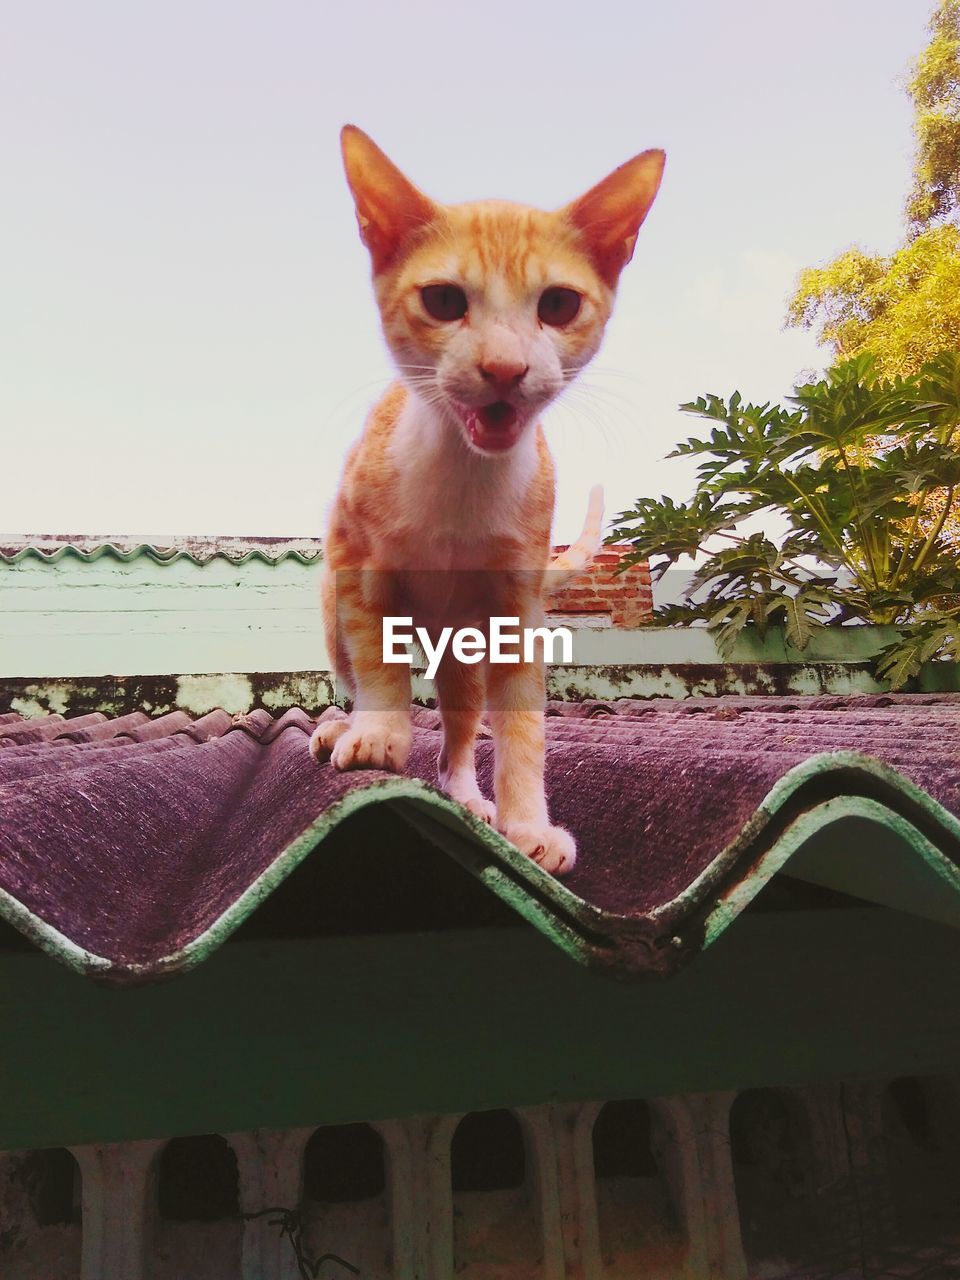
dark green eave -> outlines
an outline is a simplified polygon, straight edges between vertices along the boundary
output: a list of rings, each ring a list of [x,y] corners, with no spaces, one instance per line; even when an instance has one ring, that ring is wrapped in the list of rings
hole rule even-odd
[[[751,913],[720,939],[709,955],[667,983],[619,984],[573,964],[533,930],[505,928],[365,937],[231,942],[199,970],[180,981],[121,991],[89,982],[35,953],[0,954],[0,1149],[358,1121],[590,1099],[636,1097],[947,1072],[960,1063],[960,932],[882,908]]]

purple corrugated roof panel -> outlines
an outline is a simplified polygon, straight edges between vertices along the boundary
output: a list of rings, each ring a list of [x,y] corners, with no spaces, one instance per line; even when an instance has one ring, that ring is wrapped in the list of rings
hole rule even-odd
[[[548,784],[555,818],[576,833],[581,856],[571,877],[557,882],[435,789],[438,715],[418,710],[408,777],[366,772],[343,774],[311,762],[306,745],[314,722],[296,707],[275,718],[262,709],[237,719],[216,711],[196,721],[185,715],[22,719],[6,716],[0,724],[0,910],[10,924],[73,967],[117,981],[140,980],[193,966],[237,928],[339,932],[505,922],[524,917],[579,959],[616,972],[668,973],[715,938],[780,870],[809,883],[960,926],[960,695],[904,695],[555,704],[548,708]],[[493,743],[482,738],[477,747],[482,785],[490,789]]]

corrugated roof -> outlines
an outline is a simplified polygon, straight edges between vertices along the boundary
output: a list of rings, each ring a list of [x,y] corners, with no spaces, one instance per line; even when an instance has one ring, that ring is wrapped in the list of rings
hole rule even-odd
[[[125,563],[141,557],[149,558],[160,565],[183,560],[202,565],[218,557],[240,565],[256,559],[272,564],[291,558],[303,564],[314,563],[322,557],[320,538],[199,536],[144,537],[111,535],[44,535],[5,537],[0,544],[0,561],[12,564],[31,558],[52,563],[71,556],[86,562],[107,556]]]
[[[312,762],[306,747],[314,721],[297,707],[275,717],[262,710],[235,719],[220,710],[195,720],[186,714],[24,718],[0,715],[0,910],[9,922],[71,967],[118,981],[142,980],[194,966],[257,910],[321,923],[324,932],[364,932],[366,917],[396,928],[401,906],[437,887],[456,896],[468,882],[475,904],[427,919],[411,909],[421,928],[468,921],[478,902],[517,913],[587,964],[623,973],[669,974],[724,930],[778,872],[960,927],[960,694],[797,698],[726,698],[549,705],[548,782],[554,815],[577,834],[581,856],[571,877],[557,882],[433,787],[440,736],[436,711],[415,710],[415,744],[406,778],[373,772],[340,773]],[[419,848],[443,852],[404,864],[401,850],[413,827]],[[478,743],[481,782],[490,788],[492,742]]]

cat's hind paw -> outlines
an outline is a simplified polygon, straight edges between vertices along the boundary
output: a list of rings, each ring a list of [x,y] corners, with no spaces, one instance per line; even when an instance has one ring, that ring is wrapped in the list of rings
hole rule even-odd
[[[563,828],[550,825],[543,826],[529,823],[506,824],[501,830],[506,838],[550,874],[560,876],[568,874],[574,867],[576,860],[576,843],[573,836]]]
[[[456,797],[459,803],[476,817],[490,826],[496,826],[496,810],[495,805],[478,792],[476,794],[462,799]]]
[[[466,770],[447,774],[441,769],[440,774],[440,786],[449,796],[482,821],[492,826],[496,826],[496,808],[494,803],[488,799],[480,792],[474,772]]]

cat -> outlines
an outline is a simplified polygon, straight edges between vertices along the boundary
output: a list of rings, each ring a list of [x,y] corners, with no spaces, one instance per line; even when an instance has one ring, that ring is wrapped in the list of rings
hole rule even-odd
[[[595,355],[601,341],[621,271],[632,256],[637,233],[658,191],[666,155],[660,150],[643,151],[573,202],[553,213],[497,200],[442,206],[418,190],[363,131],[349,124],[341,133],[343,160],[363,243],[369,252],[383,332],[400,375],[368,417],[363,433],[349,452],[329,521],[322,588],[325,633],[338,675],[354,693],[350,717],[320,723],[311,738],[310,753],[342,770],[368,767],[402,772],[411,747],[410,668],[383,662],[382,619],[388,613],[410,615],[429,629],[475,622],[480,594],[485,616],[519,617],[523,626],[542,625],[548,567],[574,574],[587,565],[600,544],[602,496],[592,492],[585,531],[563,558],[549,565],[556,472],[538,415]],[[443,735],[438,767],[440,787],[551,873],[570,872],[577,852],[573,835],[550,821],[544,788],[545,686],[543,662],[467,665],[446,654],[435,677]],[[485,709],[494,740],[494,804],[481,793],[475,771],[475,740]]]

